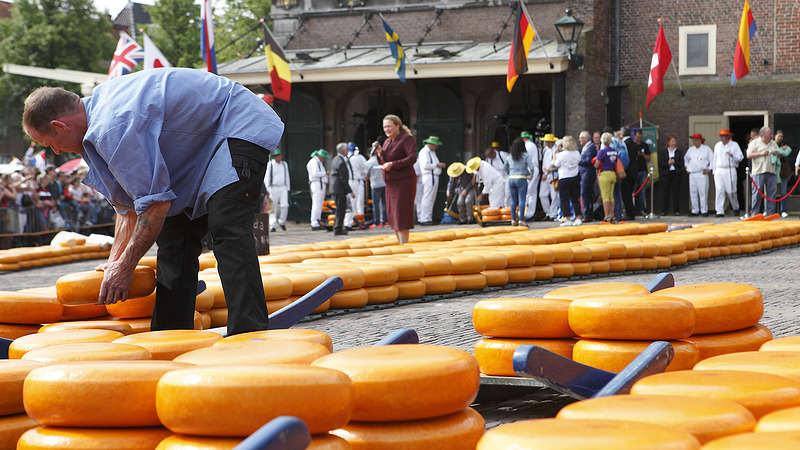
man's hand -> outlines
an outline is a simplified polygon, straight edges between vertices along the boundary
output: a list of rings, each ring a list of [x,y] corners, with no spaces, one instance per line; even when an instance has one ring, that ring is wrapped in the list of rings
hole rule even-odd
[[[352,191],[349,195],[353,198],[355,198],[355,193],[353,192]]]
[[[438,168],[442,168],[446,167],[446,163],[442,162],[438,163],[437,166]]]
[[[703,173],[704,174],[708,174],[712,171],[708,170],[703,170],[702,174]]]
[[[126,300],[128,297],[128,291],[133,278],[135,267],[124,267],[120,261],[115,261],[104,264],[104,275],[97,304],[113,304],[117,302]]]

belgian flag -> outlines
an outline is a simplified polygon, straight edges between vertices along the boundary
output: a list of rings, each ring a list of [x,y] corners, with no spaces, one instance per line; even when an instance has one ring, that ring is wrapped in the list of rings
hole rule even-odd
[[[264,35],[264,40],[265,50],[271,81],[271,86],[274,97],[289,102],[291,93],[291,73],[288,60],[283,50],[274,38],[267,25],[262,18],[262,24]]]
[[[511,50],[509,59],[507,79],[507,88],[510,93],[517,78],[528,70],[527,61],[527,56],[533,40],[535,33],[530,17],[523,3],[519,0],[516,15],[517,17],[513,33]]]

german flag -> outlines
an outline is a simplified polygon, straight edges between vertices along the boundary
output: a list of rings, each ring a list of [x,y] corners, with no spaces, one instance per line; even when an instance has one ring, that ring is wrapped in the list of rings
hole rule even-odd
[[[262,24],[264,35],[264,40],[265,50],[271,81],[271,86],[274,97],[289,102],[291,93],[291,72],[289,66],[288,59],[280,45],[276,41],[266,24],[262,18]]]
[[[530,17],[522,1],[523,0],[519,0],[516,14],[517,18],[513,33],[511,50],[509,59],[507,79],[507,88],[510,93],[517,79],[517,78],[528,70],[527,61],[527,56],[533,40],[535,33]]]

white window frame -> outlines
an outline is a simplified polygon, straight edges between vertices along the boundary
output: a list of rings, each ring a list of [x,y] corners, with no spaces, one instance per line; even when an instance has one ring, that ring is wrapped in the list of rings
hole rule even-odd
[[[716,75],[716,41],[717,27],[715,23],[708,25],[703,25],[683,26],[679,27],[679,71],[680,75]],[[687,67],[687,36],[693,34],[708,34],[708,66],[704,67]]]

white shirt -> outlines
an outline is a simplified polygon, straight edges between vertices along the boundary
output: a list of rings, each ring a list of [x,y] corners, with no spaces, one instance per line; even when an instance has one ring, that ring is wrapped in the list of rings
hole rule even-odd
[[[359,153],[354,153],[348,157],[353,173],[353,177],[358,180],[364,181],[366,177],[367,173],[367,161],[365,157]]]
[[[673,149],[667,148],[668,154],[668,160],[670,159],[674,160],[677,150],[677,146]],[[669,169],[671,171],[675,171],[676,169],[674,164],[670,164]]]
[[[485,186],[489,186],[495,183],[504,181],[502,174],[497,170],[489,164],[488,165],[485,161],[481,161],[479,168],[476,172],[479,176],[479,179],[483,182]]]
[[[328,177],[325,166],[318,156],[313,156],[307,164],[308,177],[310,185],[316,182],[320,182],[325,185],[329,184],[328,183]]]
[[[283,187],[289,190],[290,188],[290,179],[288,167],[288,164],[283,161],[279,162],[272,158],[268,164],[265,176],[265,181],[268,191],[273,187]]]
[[[426,178],[441,175],[442,169],[437,166],[440,162],[435,151],[431,150],[427,144],[419,151],[418,160],[420,164],[420,171],[423,177]]]
[[[542,168],[544,176],[543,181],[549,182],[553,180],[553,173],[546,170],[552,165],[553,159],[553,150],[556,146],[550,147],[545,146],[543,151],[542,162]]]
[[[737,142],[730,140],[727,144],[723,144],[721,141],[716,143],[714,150],[715,163],[714,168],[735,168],[738,166],[739,162],[743,160],[743,154]],[[727,155],[729,151],[732,156]]]
[[[525,146],[528,155],[535,169],[534,175],[538,175],[539,163],[539,152],[536,144],[529,139],[525,141]]]
[[[706,144],[701,144],[700,147],[693,146],[688,149],[684,157],[685,166],[688,173],[701,173],[705,170],[712,170],[713,168],[712,164],[714,158],[714,154],[710,148]]]
[[[579,151],[569,151],[563,150],[556,155],[556,157],[553,166],[560,168],[558,172],[560,179],[573,177],[577,176],[579,171],[580,153]]]
[[[507,161],[509,157],[508,153],[503,151],[495,150],[495,157],[490,159],[491,158],[486,158],[486,162],[490,163],[490,165],[501,173],[504,178],[508,178],[510,176],[505,173],[504,169],[505,161]]]

